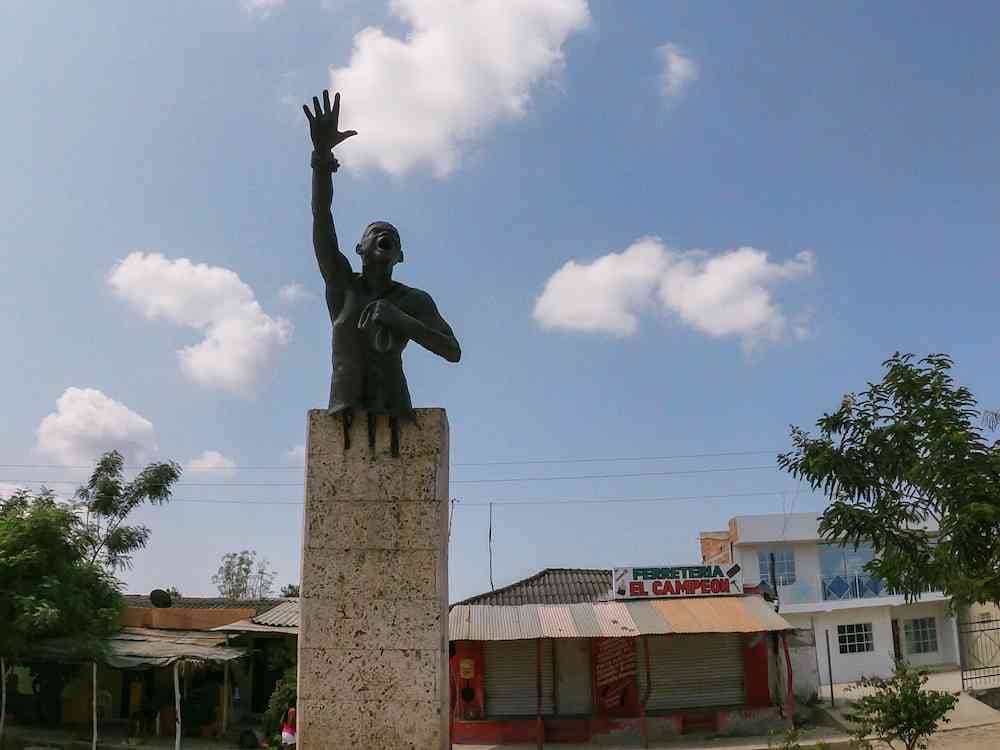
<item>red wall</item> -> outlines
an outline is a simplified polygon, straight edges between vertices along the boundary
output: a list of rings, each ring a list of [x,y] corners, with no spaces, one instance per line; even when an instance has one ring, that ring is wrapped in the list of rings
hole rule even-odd
[[[449,661],[452,715],[455,719],[478,720],[485,718],[484,661],[484,642],[468,641],[458,641],[453,643],[455,652]],[[471,660],[473,671],[472,679],[461,677],[463,659],[466,664]]]
[[[532,743],[536,742],[537,724],[535,718],[510,720],[488,719],[485,714],[484,643],[474,641],[459,641],[454,643],[454,653],[450,658],[452,741],[457,744],[501,744]],[[608,712],[601,708],[599,696],[595,695],[593,716],[585,718],[563,718],[551,716],[543,717],[544,739],[548,742],[589,742],[595,735],[628,733],[637,737],[642,730],[637,682],[633,676],[625,692],[625,706],[616,711]],[[747,709],[770,706],[769,677],[769,643],[766,633],[743,635],[744,678]],[[649,717],[651,731],[653,724],[673,725],[672,731],[678,734],[709,722],[718,728],[721,715],[728,711],[708,710],[677,712],[668,716]],[[461,678],[461,663],[463,659],[471,660],[473,671],[472,678]],[[640,659],[636,669],[644,670],[645,666]],[[594,649],[592,644],[592,666]]]
[[[747,707],[763,707],[771,704],[771,699],[769,685],[769,657],[768,638],[766,633],[752,633],[743,635],[744,683],[745,687],[746,703]]]

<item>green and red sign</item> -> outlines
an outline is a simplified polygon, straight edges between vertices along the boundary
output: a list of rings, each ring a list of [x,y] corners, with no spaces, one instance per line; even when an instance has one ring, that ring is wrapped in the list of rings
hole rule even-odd
[[[725,570],[719,565],[682,565],[662,567],[621,567],[613,569],[614,596],[619,599],[672,598],[703,596],[743,595],[743,584],[739,565],[734,565]]]

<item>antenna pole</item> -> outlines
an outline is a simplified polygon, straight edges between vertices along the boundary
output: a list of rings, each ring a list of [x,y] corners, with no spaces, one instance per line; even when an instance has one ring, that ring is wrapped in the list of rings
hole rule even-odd
[[[489,548],[489,569],[491,592],[495,590],[493,575],[493,527],[492,523],[493,517],[493,502],[491,501],[489,505],[489,528],[488,532]]]

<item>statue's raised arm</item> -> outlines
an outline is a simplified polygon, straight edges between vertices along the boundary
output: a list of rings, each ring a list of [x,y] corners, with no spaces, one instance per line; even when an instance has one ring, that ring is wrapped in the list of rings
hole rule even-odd
[[[324,90],[322,105],[318,97],[313,97],[313,111],[306,105],[302,106],[308,120],[313,148],[311,163],[313,172],[312,186],[313,238],[314,248],[321,272],[326,282],[328,293],[341,291],[346,281],[345,276],[352,273],[350,263],[340,250],[332,215],[332,174],[339,168],[339,163],[333,155],[332,150],[343,141],[357,133],[353,130],[339,131],[340,93],[335,94],[332,106],[328,91]]]

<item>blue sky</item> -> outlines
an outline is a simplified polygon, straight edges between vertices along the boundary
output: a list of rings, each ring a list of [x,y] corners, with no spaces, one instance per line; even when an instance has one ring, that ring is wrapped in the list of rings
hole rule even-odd
[[[358,0],[66,4],[33,0],[0,7],[4,116],[0,121],[0,236],[3,429],[0,435],[0,484],[42,479],[63,490],[86,475],[74,467],[102,448],[118,446],[141,458],[201,459],[212,469],[186,473],[176,502],[140,513],[154,535],[125,581],[134,592],[172,584],[189,594],[213,594],[210,579],[223,553],[250,547],[270,559],[283,583],[298,578],[302,475],[293,450],[304,441],[305,411],[325,404],[329,374],[329,326],[310,244],[308,136],[300,105],[333,81],[344,87],[343,124],[360,134],[340,148],[334,212],[341,240],[348,248],[371,219],[388,218],[400,228],[407,257],[396,278],[431,292],[462,342],[463,361],[454,367],[411,345],[405,361],[415,404],[446,406],[452,425],[454,524],[450,547],[452,599],[488,589],[487,502],[494,505],[494,579],[498,586],[546,567],[695,561],[697,531],[722,527],[732,514],[819,509],[823,504],[772,467],[774,452],[787,448],[788,424],[807,424],[879,373],[879,363],[894,350],[951,353],[959,376],[987,404],[1000,404],[995,374],[1000,175],[1000,61],[993,4],[721,4],[560,0],[362,2]],[[723,498],[633,503],[512,504],[503,501],[708,496]],[[495,461],[628,458],[612,462],[471,465]],[[609,473],[648,476],[560,479]]]

